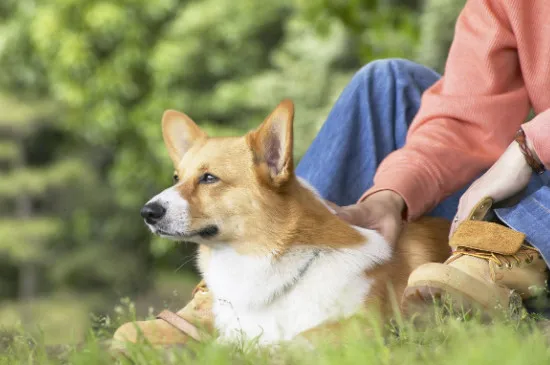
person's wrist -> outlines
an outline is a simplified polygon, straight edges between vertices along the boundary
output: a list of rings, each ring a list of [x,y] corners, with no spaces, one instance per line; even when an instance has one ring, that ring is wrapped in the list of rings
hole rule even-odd
[[[538,164],[542,165],[542,163],[536,151],[535,150],[533,145],[531,141],[527,138],[526,139],[526,145],[529,150],[531,153],[531,155]]]
[[[532,143],[527,137],[525,133],[521,127],[517,132],[515,137],[515,141],[512,147],[515,147],[516,152],[521,154],[525,162],[530,168],[530,169],[538,174],[542,174],[545,170],[545,168],[537,154]]]
[[[513,142],[510,148],[511,152],[514,156],[513,160],[516,161],[515,166],[516,170],[519,170],[519,172],[531,173],[533,170],[532,166],[529,163],[526,157],[524,152],[521,148],[519,143]],[[528,148],[530,143],[527,143]]]
[[[398,207],[398,211],[400,212],[404,209],[405,205],[405,202],[403,198],[397,193],[391,190],[386,190],[381,192],[381,193],[385,193],[392,202],[397,209]]]
[[[375,197],[382,200],[386,201],[393,209],[393,210],[399,214],[401,218],[404,218],[406,211],[406,204],[402,196],[396,192],[392,190],[382,190],[373,194],[371,197]]]

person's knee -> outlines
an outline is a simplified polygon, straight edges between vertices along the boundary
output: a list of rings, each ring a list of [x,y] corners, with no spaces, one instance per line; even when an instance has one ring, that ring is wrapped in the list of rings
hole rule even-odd
[[[381,59],[372,61],[367,64],[360,69],[357,73],[359,75],[386,74],[391,73],[395,66],[405,61],[401,59],[390,58],[388,59]]]
[[[390,58],[388,59],[382,59],[373,61],[364,66],[358,71],[354,77],[356,79],[364,80],[366,79],[376,82],[375,80],[379,80],[385,82],[394,81],[402,77],[407,77],[412,74],[423,72],[426,68],[409,60],[396,58]]]

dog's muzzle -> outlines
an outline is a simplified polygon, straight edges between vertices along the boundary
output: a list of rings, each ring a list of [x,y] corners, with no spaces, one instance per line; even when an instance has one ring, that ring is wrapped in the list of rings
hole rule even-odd
[[[166,213],[166,209],[162,205],[157,202],[147,203],[141,210],[140,213],[143,218],[147,224],[153,225],[159,222],[163,218]]]

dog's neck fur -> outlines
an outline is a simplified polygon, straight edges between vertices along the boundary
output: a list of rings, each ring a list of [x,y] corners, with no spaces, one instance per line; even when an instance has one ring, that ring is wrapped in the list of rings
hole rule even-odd
[[[252,237],[255,244],[252,246],[267,249],[269,252],[264,251],[259,254],[271,253],[282,256],[287,250],[297,245],[323,245],[331,247],[347,246],[364,243],[364,236],[355,229],[334,215],[332,209],[320,198],[318,193],[308,183],[301,179],[293,178],[285,190],[284,194],[275,194],[267,201],[259,202],[261,214],[268,215],[265,219],[259,220],[252,216],[248,223],[246,235],[232,244],[239,253],[244,243],[250,243]],[[263,221],[263,225],[258,223]],[[251,245],[247,245],[249,249]]]
[[[200,246],[199,267],[214,297],[215,322],[223,337],[231,338],[238,334],[251,338],[263,333],[262,340],[268,342],[291,338],[300,332],[319,324],[330,317],[350,315],[360,306],[370,285],[365,271],[388,259],[390,255],[389,248],[381,237],[373,231],[350,227],[330,212],[323,202],[317,199],[307,187],[299,187],[302,189],[288,208],[296,219],[289,221],[277,220],[261,239],[277,240],[273,250],[259,254],[242,254],[231,245],[219,243]],[[259,242],[243,242],[239,245],[257,245]]]

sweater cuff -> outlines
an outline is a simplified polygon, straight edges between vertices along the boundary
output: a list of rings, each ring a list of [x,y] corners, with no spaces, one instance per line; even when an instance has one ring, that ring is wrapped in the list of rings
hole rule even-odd
[[[385,190],[390,190],[400,195],[403,199],[405,203],[404,220],[411,221],[416,220],[430,210],[435,206],[434,202],[437,194],[437,186],[432,182],[426,181],[421,177],[417,176],[414,171],[409,171],[402,173],[398,179],[395,178],[395,173],[378,173],[375,178],[375,184],[362,195],[358,202],[361,202],[374,193]]]

